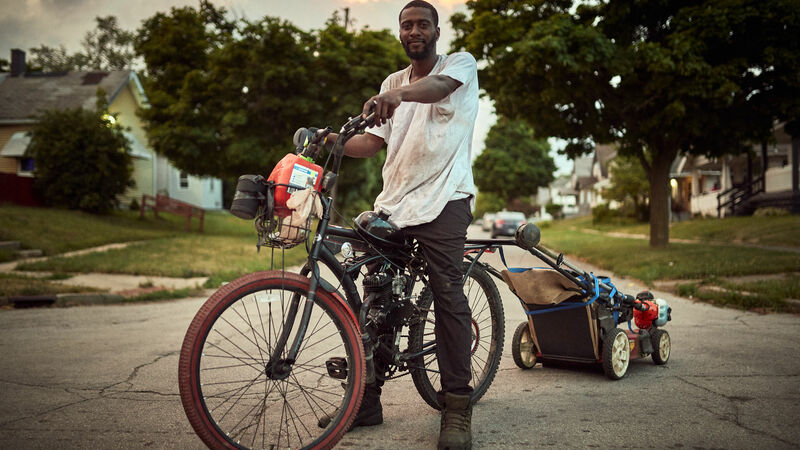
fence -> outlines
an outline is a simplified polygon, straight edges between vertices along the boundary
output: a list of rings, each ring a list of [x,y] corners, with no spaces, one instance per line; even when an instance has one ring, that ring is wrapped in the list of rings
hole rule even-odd
[[[186,217],[186,230],[191,231],[191,218],[195,217],[199,218],[199,231],[203,232],[204,214],[204,210],[191,204],[179,201],[163,195],[157,195],[154,197],[143,193],[140,208],[140,217],[144,217],[145,211],[149,209],[153,210],[157,218],[159,212],[166,212]]]

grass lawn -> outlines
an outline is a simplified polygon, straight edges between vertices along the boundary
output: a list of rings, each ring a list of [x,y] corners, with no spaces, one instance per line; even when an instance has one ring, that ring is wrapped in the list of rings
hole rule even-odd
[[[695,219],[688,221],[673,223],[670,227],[670,239],[689,239],[710,242],[740,243],[771,246],[777,246],[800,247],[800,215],[786,215],[788,216],[746,217],[731,217],[722,219],[710,218]],[[605,223],[593,224],[591,217],[581,217],[557,222],[559,228],[566,226],[578,228],[587,228],[605,232],[615,232],[641,235],[649,238],[649,223],[637,223],[630,220],[623,220],[612,223]]]
[[[0,240],[19,240],[25,248],[40,248],[50,255],[117,242],[137,242],[126,248],[69,257],[54,257],[41,262],[21,264],[18,269],[60,272],[98,272],[177,277],[210,276],[207,286],[213,287],[249,272],[271,268],[272,249],[263,247],[258,254],[256,247],[257,236],[252,222],[239,219],[226,212],[206,212],[203,233],[197,231],[197,222],[193,220],[193,231],[185,232],[185,218],[163,213],[156,219],[150,211],[142,220],[136,211],[119,211],[107,216],[98,216],[75,211],[53,209],[0,206]],[[282,260],[286,266],[299,265],[306,257],[305,247],[297,247],[282,254],[275,251],[276,264]]]
[[[733,276],[772,274],[800,272],[800,253],[731,245],[719,245],[723,241],[768,245],[797,246],[796,227],[800,226],[800,218],[793,216],[735,218],[720,220],[704,219],[674,224],[670,236],[709,242],[696,244],[671,243],[666,249],[650,249],[648,240],[605,236],[579,231],[588,228],[600,231],[612,231],[633,234],[648,234],[648,224],[605,225],[592,225],[591,217],[555,222],[543,229],[542,244],[571,257],[577,257],[615,273],[639,279],[650,285],[659,280],[688,280],[677,287],[679,294],[740,308],[774,311],[797,311],[797,306],[784,300],[800,298],[794,285],[773,281],[756,282],[743,285],[729,281]]]
[[[0,240],[13,240],[20,241],[23,247],[43,250],[46,255],[51,255],[113,243],[151,239],[182,234],[184,223],[175,215],[175,220],[167,214],[162,214],[162,218],[156,219],[150,214],[145,218],[140,220],[136,211],[119,211],[109,215],[101,216],[75,211],[45,208],[32,208],[4,205],[0,207]]]
[[[221,281],[229,281],[237,277],[251,272],[271,269],[272,249],[265,247],[257,253],[255,230],[248,236],[242,236],[189,234],[177,237],[156,239],[134,244],[122,249],[116,249],[69,257],[55,257],[43,261],[19,265],[19,269],[24,270],[66,272],[96,272],[190,278],[189,277],[207,276],[213,278],[206,286],[217,287]],[[302,264],[307,255],[303,246],[287,251],[284,255],[284,263],[286,267]],[[280,268],[281,252],[277,249],[274,254],[276,265]]]
[[[83,286],[69,286],[53,282],[52,279],[31,277],[15,274],[0,273],[0,298],[17,296],[44,295],[63,293],[94,292],[101,292],[101,290]],[[59,279],[62,277],[58,276],[54,279]]]
[[[723,280],[712,279],[699,282],[679,284],[676,286],[678,294],[685,297],[701,299],[710,303],[738,307],[744,309],[759,310],[777,312],[798,312],[798,305],[793,302],[786,302],[786,299],[800,300],[800,277],[790,277],[785,279],[775,280],[768,280],[740,283]]]

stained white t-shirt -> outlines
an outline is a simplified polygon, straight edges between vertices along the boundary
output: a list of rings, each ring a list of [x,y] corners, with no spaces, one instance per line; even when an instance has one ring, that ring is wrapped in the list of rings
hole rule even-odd
[[[471,165],[472,138],[478,110],[478,87],[476,59],[466,51],[447,55],[440,55],[429,75],[444,75],[463,83],[448,96],[436,103],[428,104],[413,102],[402,102],[395,110],[392,118],[384,125],[367,129],[368,132],[384,139],[387,144],[387,157],[382,171],[383,189],[375,201],[375,210],[390,213],[390,219],[401,228],[431,222],[439,215],[449,201],[472,196],[474,203],[475,189]],[[412,70],[410,66],[387,77],[382,84],[381,92],[407,85]]]

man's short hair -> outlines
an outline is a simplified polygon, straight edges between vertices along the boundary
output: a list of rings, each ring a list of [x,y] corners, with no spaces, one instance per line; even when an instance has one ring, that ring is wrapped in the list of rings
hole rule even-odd
[[[439,20],[437,11],[433,5],[425,1],[421,0],[412,0],[403,7],[400,12],[399,17],[399,21],[402,14],[402,12],[407,9],[413,7],[419,7],[426,8],[430,10],[432,15],[435,27],[438,27]]]

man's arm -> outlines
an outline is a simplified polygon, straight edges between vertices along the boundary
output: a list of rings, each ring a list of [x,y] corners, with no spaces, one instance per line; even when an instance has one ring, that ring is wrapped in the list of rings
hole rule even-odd
[[[369,99],[364,105],[363,113],[368,114],[374,108],[376,115],[376,126],[384,125],[393,115],[394,111],[402,102],[435,103],[443,99],[460,86],[462,83],[446,75],[430,75],[408,85],[386,91]]]
[[[354,136],[345,143],[344,152],[346,156],[357,158],[367,158],[376,154],[382,147],[384,143],[383,139],[371,133],[366,133]],[[338,133],[330,133],[328,136],[328,142],[335,143],[338,138]]]

